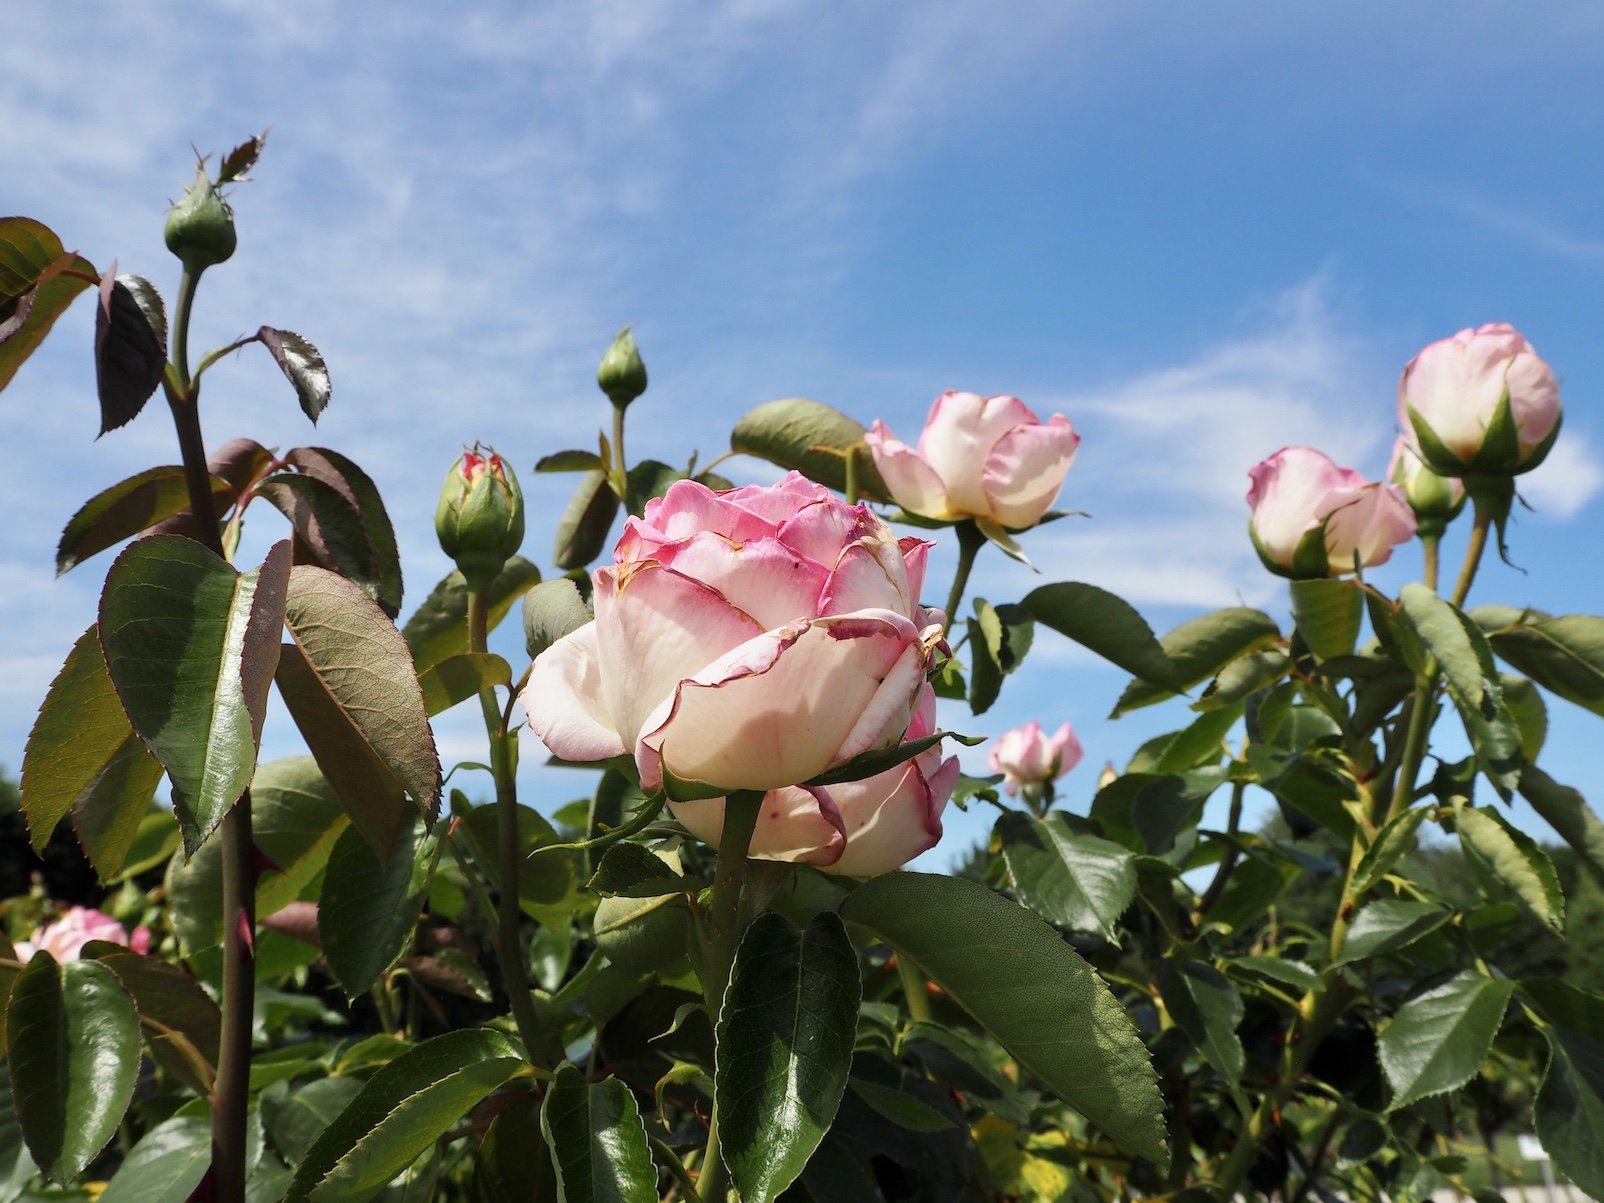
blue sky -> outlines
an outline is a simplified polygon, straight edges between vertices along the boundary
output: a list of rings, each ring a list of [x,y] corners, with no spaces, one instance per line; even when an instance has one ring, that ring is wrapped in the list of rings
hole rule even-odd
[[[569,482],[526,471],[547,450],[592,444],[607,407],[591,383],[595,361],[618,325],[634,322],[654,384],[631,412],[630,452],[673,461],[718,453],[740,414],[774,396],[808,395],[913,437],[933,396],[948,387],[1019,395],[1041,412],[1066,412],[1085,438],[1060,504],[1091,512],[1028,537],[1040,578],[990,557],[980,592],[1012,601],[1040,580],[1085,579],[1122,593],[1161,630],[1205,608],[1242,602],[1284,611],[1284,590],[1258,566],[1245,536],[1246,469],[1280,446],[1303,442],[1376,475],[1391,444],[1396,373],[1420,345],[1470,324],[1507,319],[1521,328],[1562,376],[1567,426],[1548,465],[1529,478],[1512,552],[1529,575],[1489,563],[1472,599],[1598,612],[1604,449],[1598,316],[1603,310],[1604,8],[1581,3],[1435,6],[1140,3],[826,5],[774,0],[352,5],[333,1],[112,6],[16,0],[0,50],[0,208],[41,218],[93,261],[148,275],[170,295],[177,272],[160,239],[164,209],[190,175],[190,146],[218,151],[271,127],[257,181],[237,190],[241,251],[202,286],[195,339],[215,346],[265,322],[301,331],[326,353],[336,395],[319,429],[308,427],[266,355],[248,353],[209,377],[207,436],[339,447],[378,478],[400,532],[411,607],[447,569],[428,524],[439,477],[465,441],[492,441],[522,470],[532,501],[529,555],[542,562]],[[54,540],[81,500],[138,469],[177,458],[162,406],[96,443],[89,303],[82,300],[1,399],[0,761],[16,767],[33,712],[72,640],[90,622],[105,559],[53,580]],[[1065,792],[1083,806],[1102,760],[1124,761],[1155,720],[1103,721],[1122,678],[1046,633],[1022,676],[982,719],[952,712],[947,724],[989,736],[1029,718],[1075,721],[1089,754]],[[1598,768],[1596,719],[1557,702],[1546,769],[1586,791]],[[439,728],[447,759],[479,753],[467,710]],[[525,794],[555,804],[584,787],[531,769]],[[1419,571],[1409,549],[1379,579],[1393,588]],[[293,751],[293,731],[280,722],[268,753]],[[951,558],[937,558],[930,594],[944,593]],[[954,847],[982,829],[978,819],[954,823]]]

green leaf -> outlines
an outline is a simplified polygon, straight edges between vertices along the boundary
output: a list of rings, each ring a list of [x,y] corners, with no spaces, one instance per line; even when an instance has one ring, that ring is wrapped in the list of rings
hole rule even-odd
[[[595,452],[569,449],[552,453],[542,457],[534,466],[534,471],[538,473],[580,472],[605,469],[606,465]]]
[[[1502,607],[1480,607],[1470,615],[1487,631],[1493,650],[1506,662],[1548,690],[1599,715],[1604,715],[1604,617],[1587,615],[1531,616]]]
[[[1501,674],[1501,686],[1504,700],[1518,729],[1521,754],[1528,765],[1536,761],[1545,743],[1548,730],[1547,708],[1540,691],[1529,679],[1509,674]]]
[[[1550,1026],[1543,1030],[1551,1051],[1549,1064],[1534,1105],[1537,1133],[1556,1168],[1591,1198],[1604,1198],[1604,997],[1556,980],[1521,983],[1521,992],[1535,1003]]]
[[[800,397],[765,402],[742,417],[731,432],[731,449],[794,470],[827,487],[843,493],[846,487],[846,455],[862,445],[867,430],[858,422],[826,404]],[[858,450],[856,475],[860,497],[885,502],[893,500],[870,456]]]
[[[388,616],[394,619],[399,613],[403,596],[403,582],[398,550],[392,524],[378,488],[365,471],[344,455],[331,449],[316,447],[296,447],[286,453],[285,461],[307,475],[328,483],[337,489],[357,513],[371,559],[371,581],[362,582]]]
[[[591,621],[593,616],[580,593],[576,582],[566,577],[539,582],[524,595],[522,611],[526,649],[532,661],[553,644]]]
[[[1509,981],[1485,977],[1475,970],[1465,970],[1406,1001],[1378,1038],[1378,1058],[1393,1092],[1392,1111],[1428,1097],[1456,1090],[1478,1073],[1500,1025],[1514,985]]]
[[[119,1167],[98,1199],[99,1203],[184,1203],[204,1177],[211,1164],[211,1119],[205,1114],[178,1114],[149,1130],[134,1147]]]
[[[1481,857],[1496,877],[1509,887],[1534,914],[1555,932],[1562,932],[1564,924],[1564,895],[1553,863],[1531,838],[1513,827],[1498,813],[1489,808],[1464,807],[1457,812],[1456,823],[1461,842],[1468,854]]]
[[[686,472],[656,460],[646,459],[630,467],[626,476],[626,507],[631,515],[642,516],[647,501],[663,496],[671,485],[688,477]]]
[[[157,1061],[182,1077],[198,1094],[205,1095],[212,1089],[220,1043],[221,1015],[217,1004],[185,970],[155,956],[144,956],[105,941],[90,941],[83,954],[110,969],[136,1004],[142,1031]]]
[[[1292,612],[1299,632],[1315,656],[1322,661],[1352,654],[1361,629],[1364,610],[1364,591],[1352,580],[1327,578],[1290,581]]]
[[[81,842],[103,880],[117,873],[149,807],[164,770],[134,732],[108,676],[96,628],[92,626],[76,643],[46,697],[26,744],[21,781],[21,800],[34,850],[41,853],[62,816],[72,811]]]
[[[679,873],[659,856],[638,844],[626,841],[612,845],[607,849],[587,885],[589,889],[605,897],[652,898],[675,893],[696,892],[697,886]]]
[[[142,277],[130,275],[117,276],[115,262],[101,277],[95,329],[95,355],[97,390],[102,416],[102,434],[121,426],[136,416],[161,384],[166,366],[167,322],[162,300],[154,286]]]
[[[90,557],[177,516],[190,513],[190,501],[185,474],[182,466],[160,466],[141,472],[97,494],[71,518],[57,547],[56,568],[59,576]],[[232,497],[226,481],[212,477],[214,503]]]
[[[411,649],[416,671],[421,674],[444,659],[470,651],[467,623],[467,587],[461,573],[454,571],[442,580],[404,626],[404,636]],[[540,580],[539,569],[527,560],[514,555],[495,579],[489,591],[487,630],[494,630],[522,596]]]
[[[1556,782],[1535,765],[1527,765],[1522,771],[1519,788],[1522,795],[1539,815],[1572,847],[1597,868],[1604,870],[1604,825],[1577,790]]]
[[[940,729],[932,734],[888,748],[862,753],[814,777],[804,784],[808,786],[827,786],[838,783],[862,780],[888,770],[906,762],[945,739],[950,739],[969,748],[984,742],[984,737],[972,737]],[[720,796],[715,794],[697,793],[696,797]]]
[[[1077,582],[1062,582],[1038,587],[1025,597],[1021,604],[1040,623],[1076,641],[1142,680],[1166,683],[1175,677],[1175,669],[1147,623],[1126,601],[1096,586]]]
[[[601,554],[622,502],[614,491],[607,472],[598,469],[587,473],[580,479],[570,500],[556,526],[553,548],[553,560],[557,567],[565,571],[585,568]]]
[[[1126,771],[1160,774],[1180,773],[1217,763],[1227,754],[1226,737],[1242,715],[1244,707],[1239,703],[1207,710],[1183,730],[1150,740],[1133,757]]]
[[[341,763],[349,756],[364,770],[358,779],[372,784],[374,764],[410,795],[431,821],[438,808],[442,781],[439,761],[407,643],[391,621],[362,589],[334,573],[299,564],[290,573],[285,619],[303,657],[286,657],[279,684],[292,714],[330,783],[378,852],[384,853],[403,816],[388,797],[376,807],[356,794],[358,787]]]
[[[744,1201],[770,1203],[797,1178],[833,1121],[849,1078],[861,991],[857,956],[838,915],[827,911],[815,916],[804,932],[776,913],[763,914],[746,930],[736,955],[717,1028],[715,1115],[721,1131],[723,1158]]]
[[[269,352],[294,388],[304,413],[315,424],[329,402],[331,389],[327,367],[319,351],[307,340],[294,332],[262,326],[255,336]]]
[[[260,569],[243,574],[194,541],[175,536],[152,536],[132,544],[112,563],[101,600],[98,629],[109,675],[131,724],[168,773],[187,850],[195,850],[249,785],[265,714],[269,686],[277,665],[290,569],[288,543],[274,545]]]
[[[1235,607],[1218,610],[1184,622],[1162,637],[1159,643],[1170,665],[1170,678],[1156,679],[1137,672],[1138,680],[1131,683],[1117,701],[1113,716],[1165,699],[1217,674],[1242,657],[1268,649],[1281,638],[1279,628],[1269,616],[1256,609]]]
[[[501,656],[491,653],[464,653],[446,659],[432,666],[418,677],[423,696],[426,713],[432,717],[494,686],[507,686],[511,684],[511,668]]]
[[[436,841],[425,834],[422,818],[414,815],[410,827],[401,830],[382,863],[358,830],[348,829],[336,842],[329,858],[318,909],[322,945],[330,970],[351,999],[363,994],[408,951],[427,891]]]
[[[559,842],[556,831],[546,819],[531,807],[520,804],[517,808],[517,823],[521,857],[518,884],[520,902],[525,911],[542,923],[553,917],[550,908],[564,910],[573,897],[578,859],[574,852],[553,850],[539,856],[529,855],[537,850]],[[454,793],[452,810],[463,817],[460,832],[473,840],[476,861],[494,889],[499,889],[501,860],[500,819],[496,806],[490,805],[468,808],[457,803],[462,795]]]
[[[276,1149],[291,1164],[298,1164],[318,1138],[362,1090],[362,1081],[349,1076],[316,1079],[299,1085],[286,1096],[264,1095],[262,1105],[268,1135]]]
[[[286,1198],[291,1201],[311,1200],[315,1203],[359,1203],[372,1197],[490,1093],[524,1069],[525,1064],[508,1038],[487,1029],[463,1029],[427,1040],[380,1068],[313,1144],[298,1167]]]
[[[853,892],[842,906],[843,919],[865,928],[911,958],[1000,1043],[1020,1065],[1121,1145],[1163,1167],[1168,1164],[1160,1097],[1145,1048],[1127,1014],[1091,969],[1043,919],[974,881],[902,871],[872,879]]]
[[[1417,807],[1396,816],[1383,827],[1355,867],[1349,889],[1350,896],[1357,898],[1365,895],[1384,878],[1401,859],[1416,848],[1418,830],[1429,813],[1429,808]]]
[[[554,1156],[558,1181],[558,1203],[656,1203],[656,1170],[635,1100],[627,1086],[615,1077],[590,1085],[578,1069],[567,1063],[561,1066],[548,1089],[541,1115],[541,1128]]]
[[[1091,932],[1117,943],[1115,925],[1136,894],[1135,855],[1122,846],[1089,834],[1076,834],[1057,812],[1041,819],[1010,810],[998,818],[993,839],[1000,843],[1018,901],[1055,925],[1075,931]]]
[[[973,601],[976,618],[967,621],[972,662],[969,700],[972,713],[982,714],[996,701],[1003,676],[1014,671],[1022,661],[1033,641],[1034,621],[1022,605],[1008,604],[994,607],[982,597]]]
[[[1454,607],[1423,584],[1412,582],[1401,590],[1399,597],[1403,614],[1434,656],[1449,686],[1473,708],[1480,709],[1490,686],[1493,697],[1500,696],[1490,648],[1478,628]]]
[[[1236,1030],[1242,1021],[1245,1011],[1240,994],[1227,977],[1216,968],[1201,962],[1164,959],[1156,965],[1156,978],[1162,999],[1174,1020],[1206,1060],[1220,1075],[1227,1089],[1237,1094],[1245,1069],[1245,1052]]]
[[[0,217],[0,391],[6,387],[22,364],[41,343],[57,319],[79,295],[98,280],[99,274],[91,263],[75,253],[65,252],[59,238],[43,223],[24,217]]]
[[[848,1081],[849,1089],[873,1110],[906,1130],[922,1133],[949,1131],[957,1126],[954,1121],[924,1101],[895,1088],[854,1077]]]
[[[6,1051],[18,1117],[29,1153],[48,1178],[66,1184],[81,1174],[109,1141],[132,1097],[141,1058],[138,1019],[134,1004],[109,968],[85,959],[59,966],[47,953],[38,953],[12,986],[6,1016]]]
[[[256,487],[256,494],[280,511],[292,524],[297,535],[297,562],[317,564],[359,585],[374,601],[380,601],[381,581],[373,550],[360,513],[351,499],[336,486],[319,477],[287,471],[269,477]],[[399,598],[391,598],[392,606],[380,605],[392,617],[398,607]]]
[[[1432,903],[1384,899],[1371,902],[1361,910],[1352,923],[1340,954],[1332,965],[1341,966],[1400,949],[1439,927],[1451,917],[1451,912]]]
[[[1319,974],[1303,962],[1282,957],[1263,955],[1250,955],[1233,958],[1226,962],[1226,969],[1268,978],[1301,992],[1313,989],[1319,982]]]
[[[473,1161],[473,1176],[469,1196],[475,1203],[528,1203],[532,1200],[547,1201],[555,1199],[557,1188],[551,1151],[540,1130],[541,1101],[530,1093],[519,1093],[512,1096],[495,1116]]]

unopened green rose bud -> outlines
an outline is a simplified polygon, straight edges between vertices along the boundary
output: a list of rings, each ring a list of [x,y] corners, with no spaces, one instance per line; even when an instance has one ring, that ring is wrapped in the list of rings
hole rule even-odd
[[[1417,519],[1417,535],[1428,538],[1441,536],[1448,524],[1463,508],[1466,498],[1466,488],[1462,480],[1437,474],[1423,463],[1418,452],[1401,437],[1395,443],[1387,478],[1402,489]]]
[[[195,180],[180,200],[170,209],[165,226],[165,244],[179,259],[188,273],[196,274],[208,267],[228,260],[236,250],[237,242],[233,211],[201,163],[197,165]]]
[[[614,405],[621,411],[647,390],[647,372],[629,327],[625,327],[616,336],[599,365],[597,376],[598,384]]]
[[[436,512],[436,528],[441,547],[462,572],[471,591],[484,591],[522,544],[524,533],[524,508],[521,490],[513,472],[493,450],[476,445],[457,459],[445,478]]]

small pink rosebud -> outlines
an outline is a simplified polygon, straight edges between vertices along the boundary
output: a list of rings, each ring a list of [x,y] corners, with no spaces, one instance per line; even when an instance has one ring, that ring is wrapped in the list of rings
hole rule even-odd
[[[1544,459],[1558,432],[1563,413],[1555,373],[1516,329],[1507,323],[1490,323],[1429,344],[1403,369],[1398,386],[1398,413],[1400,425],[1416,444],[1425,463],[1442,476],[1509,476],[1530,471]]]
[[[462,454],[448,473],[442,487],[435,519],[440,546],[455,562],[473,590],[484,591],[522,544],[524,533],[524,508],[521,489],[514,474],[498,454],[478,445]]]
[[[896,503],[910,513],[943,522],[974,518],[1015,530],[1035,526],[1056,499],[1081,439],[1063,414],[1054,414],[1045,424],[1020,399],[1010,396],[981,397],[972,393],[950,391],[935,399],[916,449],[901,443],[884,423],[877,420],[865,437],[876,467]]]
[[[990,765],[993,771],[1004,773],[1006,791],[1011,795],[1017,794],[1022,787],[1039,786],[1054,780],[1074,768],[1083,757],[1083,748],[1067,720],[1051,737],[1045,735],[1039,723],[1033,720],[1023,726],[1009,731],[1000,736],[990,754]]]
[[[1305,447],[1288,447],[1275,453],[1249,471],[1250,534],[1264,564],[1274,573],[1296,579],[1325,577],[1354,571],[1356,562],[1365,567],[1386,563],[1395,545],[1414,537],[1416,520],[1401,489],[1395,484],[1367,482],[1359,472],[1337,466],[1321,452]]]

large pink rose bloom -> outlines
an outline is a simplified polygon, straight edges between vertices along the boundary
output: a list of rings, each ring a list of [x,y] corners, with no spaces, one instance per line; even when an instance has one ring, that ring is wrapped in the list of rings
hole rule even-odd
[[[134,945],[137,952],[145,953],[149,944],[149,931],[142,927],[136,931],[132,942],[120,921],[92,908],[72,906],[57,920],[36,930],[30,940],[19,942],[16,946],[19,960],[26,961],[40,951],[49,952],[57,962],[64,963],[79,960],[84,945],[95,940],[106,941],[126,947]]]
[[[864,439],[893,499],[908,512],[943,522],[970,517],[1016,530],[1033,527],[1056,499],[1081,439],[1061,413],[1044,423],[1019,399],[1008,395],[984,398],[972,393],[949,391],[935,399],[915,450],[898,440],[884,422],[876,421]]]
[[[1356,557],[1362,567],[1386,563],[1394,546],[1415,536],[1416,518],[1402,492],[1395,484],[1367,482],[1359,472],[1338,466],[1322,453],[1309,448],[1291,447],[1282,449],[1249,470],[1250,531],[1263,563],[1275,573],[1296,578],[1320,577],[1354,571]]]
[[[992,769],[1005,775],[1005,789],[1011,795],[1017,793],[1022,786],[1037,785],[1052,781],[1074,768],[1083,758],[1083,749],[1069,722],[1065,721],[1053,735],[1047,736],[1037,721],[1033,720],[1023,726],[1010,730],[999,737],[990,754],[990,765]]]
[[[930,543],[896,536],[865,505],[849,506],[794,472],[777,484],[716,492],[683,480],[627,523],[612,565],[594,573],[595,620],[554,644],[536,660],[521,698],[532,728],[556,756],[579,762],[631,755],[646,790],[666,789],[682,822],[700,837],[716,842],[722,823],[722,793],[735,789],[767,792],[752,845],[754,855],[802,861],[854,876],[887,871],[934,844],[958,766],[929,753],[867,781],[804,790],[802,784],[846,760],[932,731],[933,699],[926,680],[942,617],[917,603]]]
[[[1413,436],[1427,465],[1446,477],[1473,474],[1511,475],[1529,471],[1542,461],[1558,432],[1562,412],[1557,381],[1551,368],[1512,325],[1492,322],[1428,345],[1403,369],[1398,386],[1399,425]]]

